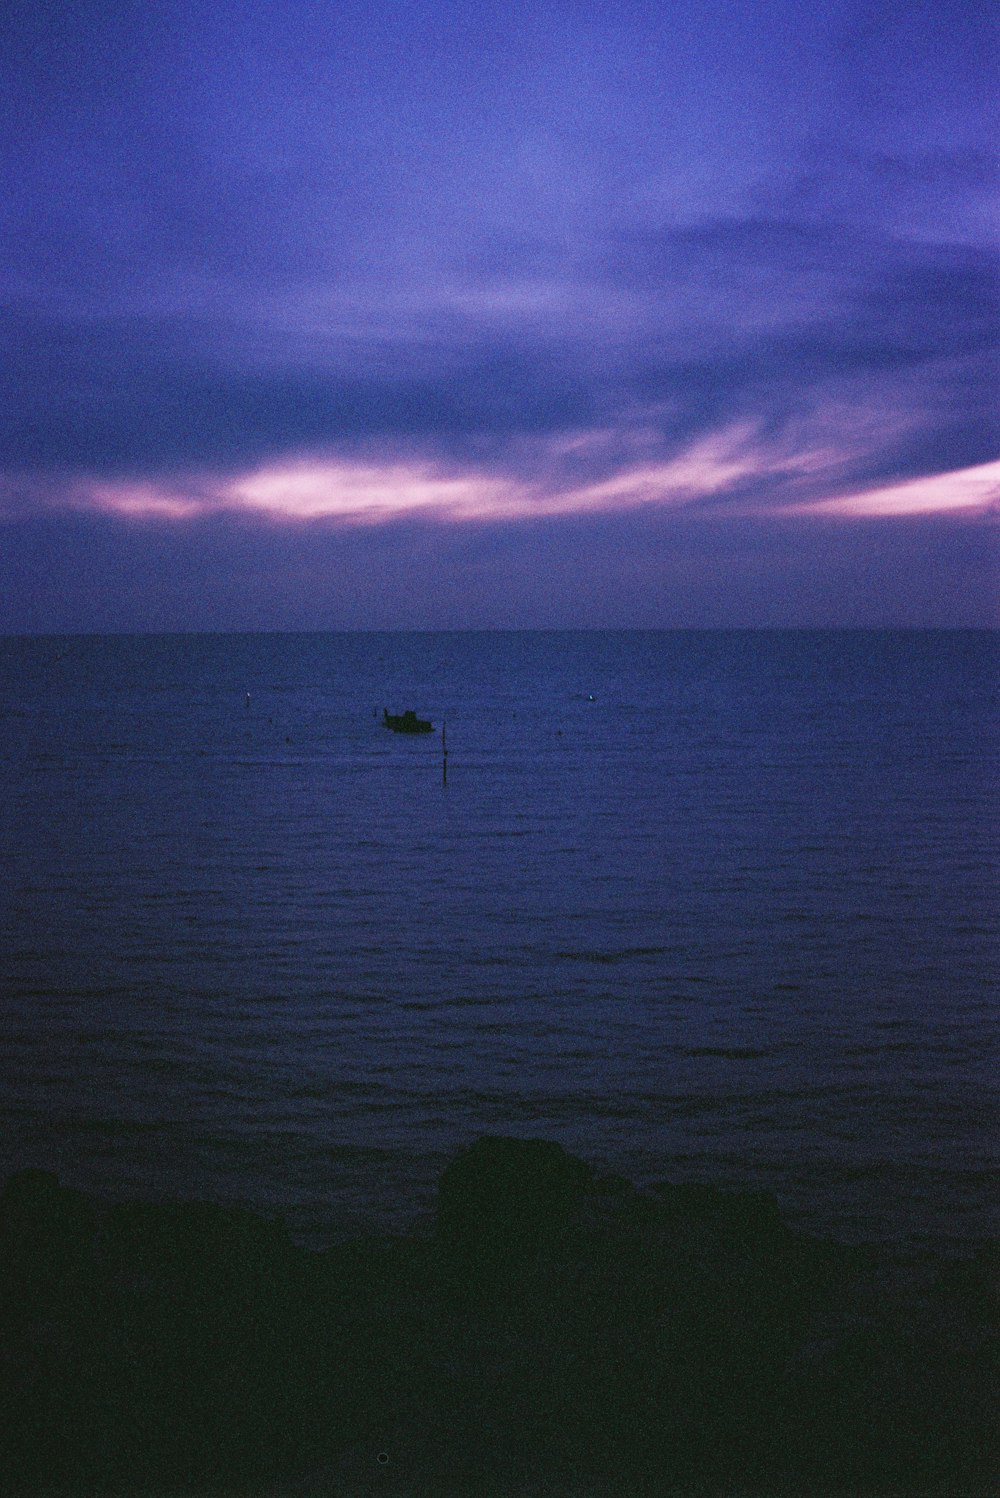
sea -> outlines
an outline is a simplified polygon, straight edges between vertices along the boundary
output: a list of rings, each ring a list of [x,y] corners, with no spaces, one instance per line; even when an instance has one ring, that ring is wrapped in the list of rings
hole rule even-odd
[[[0,1174],[36,1165],[103,1199],[207,1199],[283,1217],[303,1244],[428,1228],[443,1165],[482,1132],[545,1138],[633,1182],[696,1181],[774,1191],[788,1223],[808,1233],[957,1252],[1000,1232],[1000,1116],[998,835],[1000,636],[990,631],[764,631],[214,634],[0,637]],[[383,710],[431,719],[434,732],[410,737],[387,730]]]

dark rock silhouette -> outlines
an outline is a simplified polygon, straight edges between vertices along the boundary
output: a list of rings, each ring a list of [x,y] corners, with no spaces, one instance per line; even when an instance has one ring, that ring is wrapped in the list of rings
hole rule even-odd
[[[664,1182],[655,1184],[651,1189],[658,1196],[662,1217],[704,1224],[719,1233],[734,1234],[747,1239],[775,1240],[787,1236],[787,1231],[782,1221],[776,1198],[769,1193],[761,1191],[727,1192],[713,1186],[697,1183],[676,1184]]]
[[[539,1254],[553,1252],[566,1237],[592,1176],[588,1167],[552,1141],[484,1136],[450,1163],[441,1176],[438,1195],[437,1235],[453,1266],[489,1290],[524,1272]]]
[[[0,1195],[0,1491],[13,1495],[153,1492],[359,1495],[363,1493],[627,1495],[691,1492],[987,1495],[1000,1468],[1000,1253],[995,1245],[963,1261],[844,1247],[789,1231],[768,1195],[670,1183],[639,1191],[622,1177],[600,1177],[553,1142],[489,1137],[472,1143],[442,1173],[435,1235],[350,1241],[316,1253],[294,1245],[279,1222],[204,1203],[94,1205],[44,1172],[19,1172]]]
[[[81,1292],[83,1282],[92,1274],[96,1256],[97,1214],[93,1205],[80,1193],[61,1186],[55,1174],[30,1168],[11,1175],[0,1197],[0,1301],[8,1312],[19,1316],[34,1311],[52,1311]]]

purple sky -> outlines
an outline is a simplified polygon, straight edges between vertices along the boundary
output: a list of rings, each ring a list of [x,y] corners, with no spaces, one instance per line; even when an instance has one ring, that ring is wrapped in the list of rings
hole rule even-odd
[[[869,625],[997,625],[1000,483],[997,340],[998,28],[993,7],[967,0],[673,0],[533,0],[528,4],[355,0],[6,1],[0,26],[0,630]]]

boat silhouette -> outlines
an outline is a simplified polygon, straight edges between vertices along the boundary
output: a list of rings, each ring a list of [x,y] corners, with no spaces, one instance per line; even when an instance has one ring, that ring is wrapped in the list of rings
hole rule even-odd
[[[409,710],[400,715],[389,714],[387,709],[383,709],[383,725],[395,732],[413,734],[430,733],[434,728],[430,721],[417,718],[416,714],[413,710]]]

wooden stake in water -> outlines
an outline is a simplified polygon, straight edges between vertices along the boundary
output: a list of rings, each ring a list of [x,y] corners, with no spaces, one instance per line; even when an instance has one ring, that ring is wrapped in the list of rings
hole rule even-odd
[[[448,756],[446,742],[446,722],[442,719],[442,784],[446,786],[447,782],[447,760]]]

